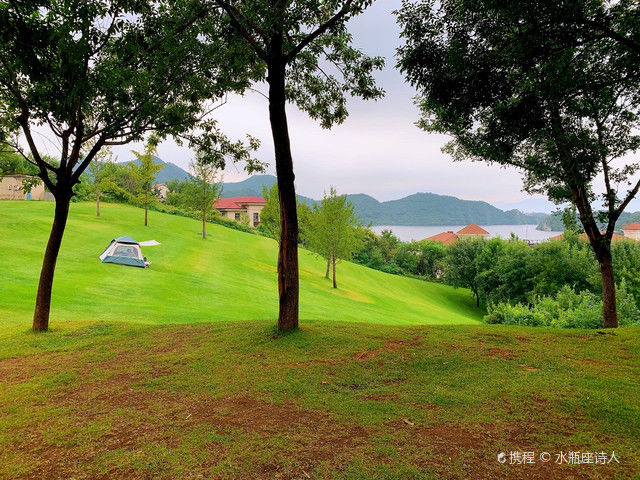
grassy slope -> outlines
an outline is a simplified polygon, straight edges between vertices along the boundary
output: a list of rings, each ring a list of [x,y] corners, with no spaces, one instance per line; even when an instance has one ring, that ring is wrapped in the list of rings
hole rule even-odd
[[[209,224],[209,238],[204,242],[199,236],[199,222],[191,219],[150,212],[150,227],[144,228],[142,210],[121,205],[102,205],[102,217],[96,218],[93,204],[73,204],[70,220],[64,240],[54,282],[52,327],[56,328],[60,321],[84,319],[112,321],[121,320],[160,323],[275,318],[277,313],[276,244],[271,240]],[[348,263],[338,265],[339,289],[334,290],[325,278],[323,261],[307,251],[301,251],[301,317],[389,324],[460,324],[477,322],[479,315],[466,291],[386,274]],[[27,326],[32,312],[40,265],[50,226],[53,205],[49,203],[0,202],[0,269],[3,273],[0,289],[0,323],[16,320]],[[113,237],[127,234],[141,241],[155,238],[163,246],[143,248],[144,252],[152,262],[151,268],[140,269],[100,263],[98,256]]]

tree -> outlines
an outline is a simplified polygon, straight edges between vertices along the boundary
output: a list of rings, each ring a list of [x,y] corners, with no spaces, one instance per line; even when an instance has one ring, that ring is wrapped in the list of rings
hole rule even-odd
[[[601,30],[595,30],[586,24],[586,20],[597,22],[603,16],[612,18],[630,40],[640,38],[637,3],[598,0],[558,1],[554,0],[499,2],[491,0],[447,0],[436,6],[435,2],[403,3],[400,18],[406,43],[400,50],[400,66],[408,80],[420,90],[421,125],[425,130],[450,134],[455,139],[444,149],[458,160],[466,158],[515,167],[523,171],[526,191],[545,193],[553,202],[574,204],[600,268],[603,294],[603,323],[605,328],[617,326],[616,305],[611,246],[616,221],[640,188],[640,182],[633,178],[640,165],[627,157],[640,147],[640,68],[640,55],[621,41],[614,41]],[[600,212],[594,207],[599,189],[604,209]],[[607,226],[603,233],[598,227],[597,220],[603,220]],[[601,187],[594,185],[602,179]]]
[[[580,224],[578,214],[576,209],[573,205],[566,208],[562,211],[562,221],[564,229],[565,234],[573,234],[574,236],[580,234],[582,231],[582,227]]]
[[[96,204],[96,216],[100,216],[100,202],[101,196],[106,189],[113,186],[115,171],[115,164],[113,160],[113,155],[109,147],[105,147],[97,153],[92,161],[87,168],[88,173],[91,178],[88,184],[89,191],[95,196]]]
[[[333,288],[337,288],[336,273],[336,263],[343,259],[349,259],[358,247],[359,235],[359,225],[357,217],[353,213],[354,206],[347,201],[346,195],[338,195],[335,188],[331,187],[329,194],[325,194],[319,206],[314,206],[309,233],[309,243],[312,250],[323,256],[327,261],[327,268],[325,278],[329,278],[329,271],[332,266]]]
[[[184,188],[183,196],[185,204],[191,211],[195,212],[200,216],[202,223],[202,238],[206,240],[206,223],[215,211],[214,204],[219,197],[222,191],[221,177],[215,164],[206,162],[201,154],[197,154],[195,158],[190,164],[190,177]]]
[[[262,194],[266,203],[260,214],[260,228],[264,231],[273,239],[280,243],[280,214],[278,188],[277,183],[274,183],[270,189],[263,185]]]
[[[334,0],[319,2],[315,0],[292,1],[288,0],[208,0],[218,9],[243,39],[256,60],[255,79],[268,83],[269,114],[274,147],[280,206],[281,238],[279,243],[278,272],[279,305],[278,328],[283,331],[298,328],[299,294],[298,261],[298,242],[299,238],[293,163],[286,112],[286,101],[292,102],[327,128],[344,120],[347,115],[345,94],[349,94],[367,99],[377,99],[384,94],[375,84],[371,72],[383,66],[383,58],[369,57],[351,45],[351,37],[346,28],[348,20],[363,11],[374,0]]]
[[[142,154],[136,151],[132,151],[137,160],[128,164],[130,173],[136,185],[135,196],[135,201],[144,207],[144,225],[148,226],[148,206],[157,202],[157,196],[154,190],[155,175],[165,166],[163,164],[155,162],[157,150],[154,140],[150,139],[145,146],[145,152]]]
[[[38,168],[39,176],[55,198],[55,210],[52,228],[46,248],[37,292],[33,330],[48,330],[52,287],[56,264],[69,212],[70,201],[82,174],[103,147],[142,140],[150,131],[155,131],[159,138],[170,136],[208,145],[211,152],[231,152],[234,159],[250,159],[245,148],[239,148],[223,136],[209,114],[213,107],[209,99],[221,98],[228,91],[241,91],[247,87],[246,66],[232,60],[238,57],[236,50],[240,47],[222,26],[203,21],[207,11],[201,4],[184,0],[127,1],[123,0],[49,0],[23,0],[19,2],[3,2],[0,6],[0,143],[13,149]],[[48,128],[59,149],[59,162],[50,162],[41,153],[44,148],[33,128]],[[21,132],[15,140],[9,132]],[[220,160],[221,155],[212,155],[212,161]]]
[[[444,267],[444,278],[446,282],[455,287],[469,288],[472,292],[476,300],[476,306],[480,307],[480,297],[478,276],[480,272],[479,263],[479,259],[487,242],[482,238],[467,238],[459,241],[449,246],[443,261]]]

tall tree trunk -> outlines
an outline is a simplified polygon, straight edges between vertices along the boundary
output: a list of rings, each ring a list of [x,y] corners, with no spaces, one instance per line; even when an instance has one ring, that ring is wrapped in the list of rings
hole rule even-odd
[[[148,226],[148,196],[145,192],[145,211],[144,222],[144,226]]]
[[[99,218],[100,214],[100,195],[99,191],[96,195],[96,214]]]
[[[206,239],[206,216],[203,215],[202,220],[202,238],[205,239]]]
[[[68,217],[71,193],[66,194],[59,192],[56,197],[55,212],[52,226],[43,261],[38,287],[32,327],[34,331],[45,331],[48,329],[52,290],[55,269],[62,240]]]
[[[298,327],[299,319],[299,283],[298,260],[298,228],[293,165],[286,113],[285,84],[285,63],[282,57],[282,37],[276,35],[272,42],[272,51],[277,52],[270,60],[268,77],[269,89],[269,105],[270,121],[274,145],[278,189],[279,195],[281,230],[281,236],[278,259],[278,278],[279,300],[278,329],[282,331],[292,330]]]
[[[331,261],[331,257],[328,257],[327,260],[327,264],[325,278],[329,279],[330,271]]]
[[[336,275],[336,260],[335,256],[332,257],[333,273],[333,287],[334,289],[337,288]]]

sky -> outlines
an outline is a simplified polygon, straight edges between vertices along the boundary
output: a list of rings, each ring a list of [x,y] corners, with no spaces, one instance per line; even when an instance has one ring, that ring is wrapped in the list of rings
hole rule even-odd
[[[350,28],[356,45],[366,53],[386,57],[386,68],[375,76],[386,92],[385,99],[367,102],[355,98],[349,102],[350,117],[341,125],[325,130],[291,104],[287,108],[298,193],[320,199],[324,191],[334,186],[342,193],[366,193],[382,201],[400,198],[418,192],[431,192],[471,200],[484,200],[502,208],[519,208],[525,211],[550,211],[555,207],[541,197],[533,198],[522,192],[521,174],[517,171],[479,162],[455,162],[440,150],[448,140],[446,136],[427,133],[417,128],[414,123],[418,118],[418,111],[413,102],[415,91],[395,68],[395,50],[400,44],[400,29],[392,12],[400,6],[400,0],[378,0],[373,6],[351,21]],[[256,156],[269,165],[266,173],[275,174],[273,148],[269,126],[267,100],[258,93],[250,92],[244,96],[232,97],[214,113],[224,132],[232,138],[243,138],[248,133],[260,139],[262,144]],[[168,140],[159,146],[158,157],[186,169],[194,153]],[[237,181],[248,178],[241,164],[226,168],[224,181]],[[132,148],[141,149],[142,145],[129,145],[113,149],[120,161],[130,160]],[[266,85],[257,85],[256,89],[266,92]]]

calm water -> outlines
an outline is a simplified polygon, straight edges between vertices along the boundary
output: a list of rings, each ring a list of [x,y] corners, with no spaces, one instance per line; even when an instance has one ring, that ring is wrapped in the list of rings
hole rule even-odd
[[[373,231],[379,234],[383,230],[391,230],[401,241],[421,240],[439,233],[449,231],[457,232],[465,226],[459,225],[457,226],[375,226],[371,227]],[[491,237],[500,237],[507,240],[512,232],[522,240],[541,241],[562,233],[554,231],[547,232],[536,230],[536,225],[490,225],[492,226],[480,225],[489,232]]]

